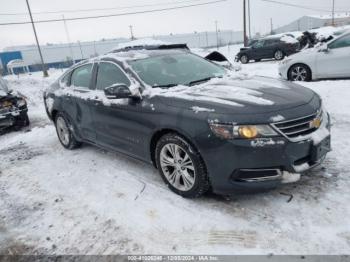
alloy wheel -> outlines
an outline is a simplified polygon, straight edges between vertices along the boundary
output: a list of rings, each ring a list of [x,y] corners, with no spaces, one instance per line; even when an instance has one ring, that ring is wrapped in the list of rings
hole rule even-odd
[[[191,158],[185,150],[181,146],[174,144],[170,143],[165,145],[161,150],[160,155],[160,164],[163,172],[167,180],[172,186],[181,191],[189,191],[194,186],[195,182],[196,173],[195,168],[193,162]]]
[[[307,72],[306,68],[305,68],[301,66],[297,66],[293,68],[291,72],[291,77],[293,81],[305,81],[307,78]]]
[[[66,146],[69,144],[70,140],[70,135],[68,127],[66,122],[64,118],[60,116],[59,116],[56,121],[56,126],[58,135],[61,142]]]

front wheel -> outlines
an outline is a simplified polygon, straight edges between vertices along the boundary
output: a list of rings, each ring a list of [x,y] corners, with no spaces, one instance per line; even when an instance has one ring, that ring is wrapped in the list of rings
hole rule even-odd
[[[187,198],[194,198],[199,197],[209,190],[210,185],[204,162],[196,149],[183,138],[176,134],[166,134],[158,141],[155,154],[156,154],[156,163],[161,176],[170,189],[177,194]]]
[[[63,146],[64,147],[71,150],[80,146],[81,143],[76,140],[73,133],[73,128],[71,124],[67,118],[64,114],[58,113],[55,119],[55,125],[57,134],[60,142]]]
[[[285,56],[283,52],[284,51],[278,50],[276,50],[274,54],[274,58],[277,60],[282,60]]]
[[[241,63],[243,64],[247,64],[249,61],[249,59],[247,55],[242,55],[240,58]]]
[[[310,81],[312,77],[311,74],[311,70],[306,65],[300,64],[296,64],[291,67],[288,73],[288,79],[292,81]]]

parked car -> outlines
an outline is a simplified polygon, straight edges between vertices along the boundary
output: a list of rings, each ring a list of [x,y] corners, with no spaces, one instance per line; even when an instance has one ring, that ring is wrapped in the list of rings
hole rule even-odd
[[[249,61],[253,60],[257,62],[263,59],[271,59],[282,60],[286,56],[296,53],[299,49],[299,42],[294,38],[288,35],[280,37],[269,37],[257,40],[250,46],[240,49],[240,52],[236,56],[236,61],[239,61],[244,64],[249,63]]]
[[[198,197],[210,189],[219,194],[276,187],[277,185],[298,180],[300,174],[321,163],[330,148],[329,115],[323,108],[321,98],[311,90],[290,82],[261,77],[245,78],[237,72],[229,71],[222,67],[190,52],[187,48],[169,45],[160,47],[154,46],[120,50],[81,63],[66,71],[44,94],[45,106],[49,117],[55,124],[59,141],[66,149],[74,149],[83,142],[123,153],[154,165],[169,188],[176,193],[185,197]]]
[[[27,112],[28,112],[27,105],[25,98],[19,95],[13,93],[8,87],[4,80],[0,78],[0,133],[3,133],[4,130],[11,127],[18,128],[29,125],[29,120]]]
[[[290,56],[280,63],[279,68],[279,74],[282,78],[294,81],[307,81],[319,79],[342,78],[346,78],[350,77],[350,33],[348,32],[316,48],[305,50],[297,54]]]
[[[240,64],[236,62],[231,63],[223,54],[217,51],[211,51],[207,49],[198,48],[195,48],[191,49],[191,52],[204,58],[217,64],[227,68],[227,69],[236,71],[240,71],[242,68]]]

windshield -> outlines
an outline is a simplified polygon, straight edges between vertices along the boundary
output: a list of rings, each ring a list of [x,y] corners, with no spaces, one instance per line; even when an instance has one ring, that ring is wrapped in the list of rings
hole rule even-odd
[[[8,92],[7,84],[6,84],[4,80],[0,78],[0,93],[2,91],[6,93]]]
[[[225,69],[193,54],[187,53],[183,53],[179,54],[167,54],[128,62],[133,69],[145,83],[154,87],[168,87],[178,85],[189,85],[193,83],[208,80],[215,77],[222,77],[225,73]]]

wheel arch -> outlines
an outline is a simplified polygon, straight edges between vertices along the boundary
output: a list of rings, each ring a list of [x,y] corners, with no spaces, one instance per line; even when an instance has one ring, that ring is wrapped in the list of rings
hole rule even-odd
[[[150,141],[149,145],[149,149],[152,163],[155,168],[157,168],[155,153],[157,144],[160,138],[167,134],[173,133],[178,135],[184,139],[185,139],[187,143],[188,143],[196,149],[198,150],[198,148],[192,140],[191,140],[189,135],[184,132],[178,130],[170,127],[171,128],[164,128],[156,130],[153,134]]]

